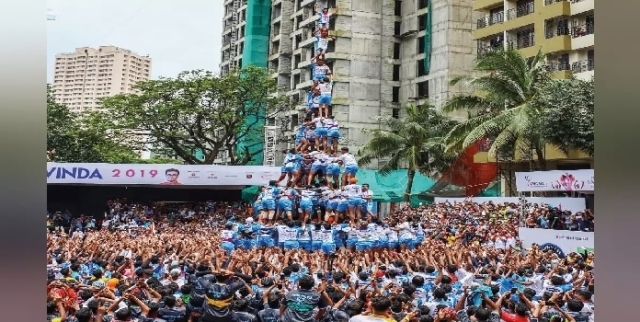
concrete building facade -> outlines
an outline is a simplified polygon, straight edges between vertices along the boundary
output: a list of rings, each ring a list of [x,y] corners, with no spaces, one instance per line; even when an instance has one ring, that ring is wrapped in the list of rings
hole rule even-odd
[[[68,106],[71,111],[76,112],[90,111],[99,108],[99,100],[102,98],[134,91],[132,86],[138,82],[148,80],[151,74],[152,62],[151,57],[139,55],[129,50],[113,46],[101,46],[97,49],[86,47],[76,48],[74,52],[56,54],[53,84],[55,102]]]
[[[568,78],[572,76],[587,80],[594,76],[595,62],[595,52],[594,41],[595,23],[594,0],[475,0],[473,4],[474,11],[481,15],[477,20],[473,35],[477,43],[477,54],[511,45],[519,49],[524,56],[534,56],[540,48],[546,54],[549,65],[553,68],[555,77],[560,78]]]
[[[451,78],[471,71],[476,52],[471,32],[475,20],[471,0],[463,0],[454,4],[441,0],[272,0],[271,5],[268,65],[286,95],[299,104],[298,109],[274,117],[266,123],[281,130],[276,141],[271,138],[265,144],[275,145],[275,151],[292,146],[296,128],[304,119],[307,94],[313,84],[311,66],[315,53],[315,29],[319,16],[315,9],[330,8],[333,12],[328,28],[331,38],[324,57],[333,75],[333,87],[331,112],[340,125],[341,145],[355,152],[368,141],[368,134],[363,130],[381,127],[375,120],[375,116],[386,115],[401,118],[401,104],[411,102],[419,104],[428,100],[438,107],[459,90],[448,85]],[[233,31],[224,29],[221,74],[229,70],[233,35]],[[227,0],[224,7],[233,9],[233,3],[238,1],[241,12],[243,0]],[[240,56],[243,45],[241,37],[235,42]],[[242,34],[242,19],[237,19],[236,29]],[[232,16],[225,15],[225,23],[233,24]],[[278,166],[282,156],[277,152],[275,162]],[[286,124],[279,124],[280,119],[286,119]],[[375,161],[370,167],[375,168],[379,165]],[[426,70],[425,59],[430,68]],[[431,10],[431,19],[426,18]]]

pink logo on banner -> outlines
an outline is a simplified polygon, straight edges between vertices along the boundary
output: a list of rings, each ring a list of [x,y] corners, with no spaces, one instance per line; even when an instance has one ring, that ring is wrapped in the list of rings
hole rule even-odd
[[[568,173],[564,173],[556,182],[552,183],[552,187],[555,189],[559,189],[567,191],[581,190],[585,186],[585,182],[581,180],[577,180],[572,174]]]

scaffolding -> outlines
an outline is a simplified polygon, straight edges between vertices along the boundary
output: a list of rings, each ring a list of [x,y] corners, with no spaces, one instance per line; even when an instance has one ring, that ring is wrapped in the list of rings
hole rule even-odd
[[[263,165],[272,167],[276,166],[276,155],[278,126],[265,126],[264,141],[264,160]]]
[[[229,63],[230,69],[234,69],[238,67],[238,63],[236,59],[238,47],[237,40],[238,42],[238,36],[239,30],[238,26],[239,20],[239,14],[238,10],[243,0],[233,0],[232,9],[232,14],[231,37],[229,56]]]

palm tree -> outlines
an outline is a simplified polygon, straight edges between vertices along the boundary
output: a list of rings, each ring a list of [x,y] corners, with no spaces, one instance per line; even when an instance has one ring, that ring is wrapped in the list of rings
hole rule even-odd
[[[384,175],[391,173],[391,171],[405,166],[408,170],[408,179],[404,197],[405,202],[409,200],[415,175],[417,171],[426,176],[434,177],[445,171],[457,156],[445,153],[446,146],[444,140],[445,136],[457,123],[439,112],[432,106],[428,104],[417,106],[413,104],[407,104],[404,109],[405,118],[400,119],[389,116],[380,116],[376,119],[387,127],[384,129],[367,130],[372,138],[357,152],[360,165],[368,165],[373,159],[390,157],[389,161],[378,170]]]
[[[490,157],[495,157],[500,153],[514,154],[515,149],[535,150],[538,166],[543,171],[546,167],[543,150],[545,144],[536,128],[539,110],[531,103],[543,85],[551,79],[543,54],[540,50],[535,56],[528,59],[522,56],[514,47],[499,51],[486,53],[478,58],[474,70],[481,76],[473,77],[460,77],[452,79],[451,86],[465,81],[476,94],[456,96],[444,105],[443,111],[448,112],[464,110],[470,112],[470,117],[453,128],[446,136],[447,150],[461,151],[484,137],[491,139],[491,145],[488,152]]]

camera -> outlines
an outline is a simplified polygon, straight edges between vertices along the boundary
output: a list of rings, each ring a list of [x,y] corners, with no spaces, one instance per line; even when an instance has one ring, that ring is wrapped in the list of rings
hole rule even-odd
[[[329,254],[329,258],[331,259],[335,259],[338,258],[338,254],[337,254],[334,252],[333,252]]]

